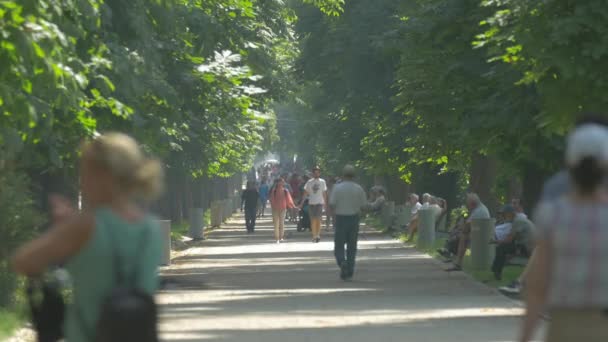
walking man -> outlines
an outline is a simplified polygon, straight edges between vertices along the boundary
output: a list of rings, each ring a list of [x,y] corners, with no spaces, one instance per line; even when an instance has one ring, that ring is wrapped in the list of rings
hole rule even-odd
[[[247,189],[243,191],[241,198],[241,211],[243,211],[243,205],[245,209],[245,217],[247,232],[249,233],[253,233],[255,229],[256,218],[257,214],[257,209],[259,197],[255,182],[249,181],[247,184]]]
[[[361,210],[367,205],[366,193],[361,186],[354,182],[355,172],[354,166],[346,165],[343,171],[343,181],[335,185],[331,193],[329,204],[332,208],[335,215],[335,241],[334,252],[337,263],[340,268],[340,279],[347,281],[352,279],[354,272],[359,228],[360,214]]]
[[[321,169],[317,166],[313,168],[313,178],[307,182],[304,188],[304,195],[299,207],[302,207],[304,199],[308,196],[309,202],[309,213],[311,221],[311,228],[313,239],[313,243],[317,243],[320,242],[320,233],[323,210],[327,203],[327,186],[325,180],[320,177]]]

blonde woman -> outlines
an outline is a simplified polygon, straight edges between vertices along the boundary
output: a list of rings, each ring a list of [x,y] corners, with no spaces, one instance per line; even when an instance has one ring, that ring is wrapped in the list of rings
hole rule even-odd
[[[159,228],[152,217],[137,207],[134,201],[154,198],[161,189],[161,167],[158,161],[145,158],[136,142],[125,134],[111,133],[97,138],[83,146],[80,169],[82,194],[86,209],[80,212],[61,207],[63,214],[48,232],[21,247],[13,257],[13,267],[19,273],[33,277],[44,272],[50,265],[64,262],[72,280],[74,300],[67,313],[65,331],[67,341],[92,341],[96,334],[95,329],[104,299],[116,285],[116,272],[137,274],[135,287],[152,295],[157,289],[157,268],[161,253]],[[115,256],[120,256],[122,271],[115,270]],[[152,337],[139,336],[144,341],[156,340]]]

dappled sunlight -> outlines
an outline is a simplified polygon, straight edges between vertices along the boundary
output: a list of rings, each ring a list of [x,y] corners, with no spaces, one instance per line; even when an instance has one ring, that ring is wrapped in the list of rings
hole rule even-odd
[[[229,291],[223,290],[205,290],[205,305],[221,302],[242,301],[258,299],[295,296],[296,295],[322,295],[344,293],[371,293],[379,290],[378,289],[368,288],[325,288],[303,289],[266,289]],[[158,303],[168,306],[170,310],[174,310],[170,305],[187,303],[191,300],[189,296],[181,297],[170,296],[162,294],[158,296]]]
[[[423,332],[438,326],[447,331],[453,326],[474,326],[485,330],[482,339],[468,341],[489,342],[490,330],[484,328],[500,321],[514,326],[520,319],[523,309],[482,285],[474,283],[463,274],[446,274],[431,257],[388,237],[362,228],[359,244],[357,273],[353,282],[345,283],[339,280],[337,267],[333,255],[333,232],[323,229],[321,243],[311,244],[309,232],[297,232],[293,229],[287,229],[287,240],[277,245],[272,238],[272,228],[265,219],[253,234],[246,234],[242,226],[237,226],[232,222],[214,232],[201,244],[186,251],[176,258],[171,268],[162,272],[172,285],[157,296],[161,307],[161,329],[165,338],[174,341],[234,340],[260,340],[307,341],[314,336],[350,336],[349,340],[372,340],[388,328],[393,336],[400,336],[400,329],[416,329]],[[503,331],[496,342],[509,341]],[[322,339],[341,341],[346,339]]]
[[[490,320],[495,318],[518,317],[522,315],[523,310],[519,308],[499,308],[479,307],[477,308],[469,308],[437,310],[360,310],[356,311],[336,310],[329,308],[324,308],[320,310],[290,310],[288,316],[283,312],[257,312],[253,310],[245,314],[234,313],[229,316],[211,316],[205,318],[205,331],[224,330],[226,326],[232,327],[231,330],[268,330],[292,328],[327,328],[402,324],[461,319],[483,319]],[[179,324],[185,326],[196,323],[196,317],[176,318],[183,321]],[[172,332],[171,327],[165,327],[163,331]]]

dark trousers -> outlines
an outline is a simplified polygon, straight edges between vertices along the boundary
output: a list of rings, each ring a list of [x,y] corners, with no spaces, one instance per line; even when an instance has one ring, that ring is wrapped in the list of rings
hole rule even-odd
[[[338,216],[337,214],[335,224],[335,241],[334,253],[338,266],[341,266],[346,261],[351,276],[354,272],[359,228],[359,215],[349,216]],[[346,254],[345,251],[345,244],[346,246]]]
[[[501,243],[497,245],[496,250],[495,258],[492,266],[492,270],[496,275],[501,275],[507,260],[507,256],[516,252],[516,246],[514,242],[509,243]]]
[[[255,230],[255,226],[257,214],[257,211],[255,207],[251,208],[246,207],[245,210],[245,218],[247,231],[252,232]]]

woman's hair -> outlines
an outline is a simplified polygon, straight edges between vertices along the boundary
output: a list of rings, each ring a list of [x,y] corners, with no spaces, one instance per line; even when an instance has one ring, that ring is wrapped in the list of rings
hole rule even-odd
[[[571,178],[580,192],[584,194],[591,194],[599,185],[603,183],[605,175],[605,168],[601,166],[597,159],[592,157],[585,157],[575,165],[569,167],[569,171]]]
[[[118,133],[107,133],[96,138],[86,145],[87,149],[86,157],[111,173],[122,188],[131,193],[138,198],[150,200],[159,196],[163,189],[163,172],[161,164],[159,160],[146,158],[135,140],[126,134]]]

